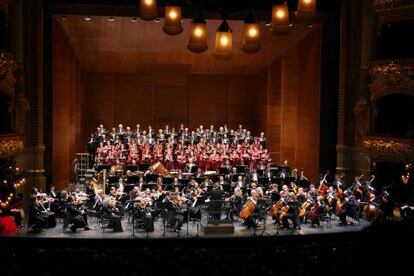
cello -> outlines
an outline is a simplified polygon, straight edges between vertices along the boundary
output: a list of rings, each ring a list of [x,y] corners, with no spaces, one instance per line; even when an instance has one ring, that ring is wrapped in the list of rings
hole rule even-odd
[[[279,211],[283,205],[283,200],[281,199],[279,200],[269,209],[268,214],[270,216],[273,218],[275,218],[277,215]]]
[[[307,199],[302,205],[299,213],[299,217],[302,218],[304,217],[306,213],[310,206],[314,203],[312,199],[310,198],[311,199]]]
[[[254,210],[255,210],[256,206],[255,202],[251,199],[250,198],[242,209],[239,214],[239,217],[244,220],[246,220]]]

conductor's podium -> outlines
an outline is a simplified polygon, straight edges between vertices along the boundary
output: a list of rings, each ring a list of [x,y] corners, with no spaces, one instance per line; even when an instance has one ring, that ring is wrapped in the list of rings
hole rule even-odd
[[[233,234],[234,232],[234,227],[232,223],[222,223],[218,224],[213,224],[201,225],[202,230],[206,235],[213,234]]]

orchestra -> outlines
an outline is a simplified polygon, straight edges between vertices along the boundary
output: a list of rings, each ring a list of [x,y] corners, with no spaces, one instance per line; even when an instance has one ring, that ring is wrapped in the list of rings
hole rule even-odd
[[[72,233],[80,228],[89,229],[87,213],[95,212],[99,219],[105,219],[109,221],[108,227],[116,231],[123,231],[122,221],[126,216],[129,222],[142,227],[147,231],[154,231],[154,222],[161,218],[166,228],[170,228],[179,233],[183,225],[191,220],[200,221],[204,214],[212,221],[228,220],[234,223],[240,223],[248,228],[255,228],[269,217],[278,228],[300,230],[302,225],[310,223],[310,227],[320,227],[323,220],[338,220],[338,225],[360,224],[361,219],[374,222],[386,220],[392,215],[393,205],[392,199],[386,190],[377,195],[377,191],[374,187],[375,176],[365,180],[364,174],[359,174],[349,186],[343,179],[344,173],[321,173],[319,179],[313,183],[305,175],[304,169],[292,168],[286,159],[281,165],[272,164],[263,133],[258,137],[254,137],[241,126],[235,131],[222,126],[216,131],[213,125],[206,129],[202,126],[191,132],[182,126],[177,131],[167,126],[156,133],[151,127],[146,132],[139,124],[134,131],[121,125],[112,129],[112,133],[105,133],[101,124],[93,136],[98,146],[92,148],[97,150],[93,154],[98,165],[106,162],[109,166],[108,177],[114,177],[116,181],[111,183],[104,173],[98,171],[84,193],[78,186],[71,193],[64,191],[57,193],[52,185],[49,194],[43,194],[33,189],[31,211],[29,215],[33,215],[36,228],[45,228],[51,212],[64,217],[65,229],[69,226]],[[127,165],[144,163],[150,163],[145,171],[125,170]],[[411,175],[405,172],[402,177],[402,183],[407,183]],[[134,182],[128,181],[132,176],[137,178]],[[410,215],[409,210],[404,206],[404,212]]]

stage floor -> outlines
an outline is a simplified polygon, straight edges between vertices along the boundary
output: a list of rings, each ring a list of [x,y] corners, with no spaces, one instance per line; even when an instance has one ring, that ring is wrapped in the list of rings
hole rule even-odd
[[[122,219],[123,232],[113,232],[112,229],[104,229],[104,231],[98,226],[97,222],[92,219],[88,220],[91,230],[87,231],[79,228],[76,233],[71,232],[69,228],[63,231],[63,224],[59,221],[56,227],[43,230],[38,233],[29,233],[26,226],[7,236],[14,237],[44,238],[75,239],[116,239],[139,238],[143,239],[178,238],[237,238],[257,236],[273,236],[310,235],[333,234],[351,232],[359,232],[370,223],[361,219],[360,224],[356,224],[344,226],[340,226],[338,219],[322,222],[320,226],[311,227],[310,223],[305,224],[301,224],[301,229],[293,231],[289,229],[277,229],[276,225],[272,224],[272,220],[269,216],[264,229],[262,221],[256,230],[250,229],[243,225],[241,220],[233,222],[234,230],[234,234],[206,234],[202,231],[202,227],[208,224],[204,217],[201,222],[190,222],[187,229],[187,223],[184,223],[179,233],[175,232],[173,228],[166,228],[164,234],[164,227],[161,219],[154,221],[154,232],[147,233],[141,228],[136,228],[134,232],[131,224],[129,224],[126,218]]]

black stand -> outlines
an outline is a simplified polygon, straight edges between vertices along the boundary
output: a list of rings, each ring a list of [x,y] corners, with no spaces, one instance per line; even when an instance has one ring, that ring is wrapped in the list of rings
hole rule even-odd
[[[271,234],[267,232],[266,232],[267,216],[267,210],[265,210],[264,219],[262,233],[261,232],[260,236],[266,236],[264,235],[271,236]]]
[[[132,212],[132,235],[128,238],[138,238],[137,234],[136,236],[135,233],[135,221],[136,219],[134,209],[133,207]]]
[[[193,237],[191,236],[193,235],[189,234],[189,230],[190,216],[190,208],[188,204],[187,204],[186,208],[187,214],[187,219],[186,234],[182,236],[185,237]]]

